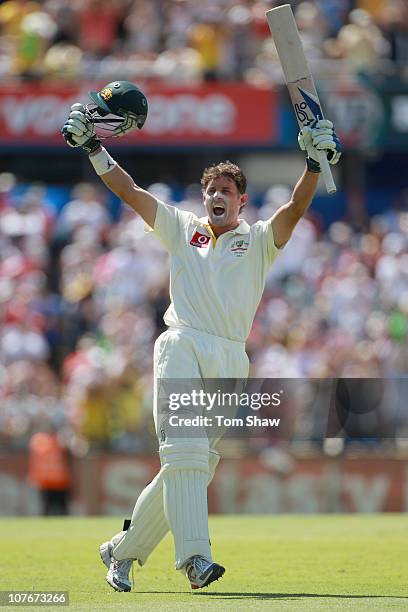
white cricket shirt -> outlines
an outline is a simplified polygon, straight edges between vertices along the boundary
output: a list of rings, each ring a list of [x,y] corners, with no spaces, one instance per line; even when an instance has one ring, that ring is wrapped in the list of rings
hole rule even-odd
[[[249,334],[256,311],[264,289],[268,268],[280,252],[274,243],[271,225],[268,221],[259,221],[251,226],[244,220],[240,220],[237,228],[223,234],[215,241],[207,223],[207,218],[199,219],[192,213],[158,201],[157,213],[153,232],[168,251],[170,256],[170,293],[171,303],[164,316],[164,322],[171,327],[189,327],[215,335],[242,342],[246,340]]]

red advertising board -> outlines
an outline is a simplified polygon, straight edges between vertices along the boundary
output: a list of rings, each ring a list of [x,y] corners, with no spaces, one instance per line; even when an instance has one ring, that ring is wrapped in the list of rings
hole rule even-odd
[[[278,139],[278,92],[269,88],[262,88],[240,83],[216,83],[190,87],[171,87],[155,84],[140,85],[149,100],[149,116],[142,131],[137,130],[126,136],[115,140],[115,145],[131,145],[143,147],[164,145],[172,147],[218,145],[261,145],[272,144]],[[90,101],[87,94],[90,89],[99,89],[100,84],[79,87],[52,85],[17,84],[13,85],[3,85],[0,91],[0,146],[14,145],[65,146],[60,131],[66,119],[71,104],[80,101],[85,104]]]
[[[209,490],[209,512],[225,514],[327,513],[374,512],[408,512],[408,475],[406,460],[372,456],[363,458],[338,458],[316,457],[297,459],[293,457],[288,470],[280,473],[257,458],[247,458],[239,460],[225,459],[221,461]],[[136,457],[129,455],[104,454],[91,454],[73,462],[73,488],[71,502],[71,513],[85,515],[117,515],[125,517],[131,514],[136,499],[146,484],[153,479],[160,467],[158,457]],[[23,453],[0,455],[0,515],[35,515],[40,513],[40,504],[35,490],[27,479],[27,459]]]

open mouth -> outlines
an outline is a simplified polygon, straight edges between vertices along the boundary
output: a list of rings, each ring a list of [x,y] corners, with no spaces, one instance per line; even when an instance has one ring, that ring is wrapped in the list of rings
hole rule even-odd
[[[215,216],[221,216],[224,214],[225,210],[225,209],[223,206],[217,205],[213,207],[213,212]]]

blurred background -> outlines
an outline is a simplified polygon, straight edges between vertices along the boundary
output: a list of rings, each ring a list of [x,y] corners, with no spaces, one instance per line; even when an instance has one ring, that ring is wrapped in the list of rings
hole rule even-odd
[[[267,218],[287,200],[305,162],[297,147],[297,128],[265,16],[266,10],[285,2],[245,0],[5,0],[0,7],[0,514],[129,514],[138,493],[159,467],[152,417],[152,350],[155,337],[165,329],[162,318],[169,301],[167,255],[153,238],[144,235],[142,221],[104,188],[84,155],[67,147],[59,132],[73,101],[87,102],[87,92],[114,80],[127,79],[137,83],[149,99],[150,111],[143,131],[109,142],[109,150],[138,183],[169,203],[201,213],[200,175],[205,166],[228,158],[241,165],[248,177],[250,201],[244,215],[249,222]],[[289,430],[250,439],[226,439],[221,447],[224,457],[210,491],[210,509],[217,512],[407,511],[408,507],[407,433],[408,409],[397,383],[408,376],[408,4],[403,0],[307,0],[291,2],[327,117],[333,121],[344,146],[343,160],[334,170],[339,192],[330,198],[322,188],[278,261],[273,265],[247,346],[253,378],[303,378],[305,392],[291,397]],[[327,436],[327,404],[314,401],[313,379],[377,379],[376,414],[368,414],[372,435]],[[359,413],[366,413],[362,394]]]

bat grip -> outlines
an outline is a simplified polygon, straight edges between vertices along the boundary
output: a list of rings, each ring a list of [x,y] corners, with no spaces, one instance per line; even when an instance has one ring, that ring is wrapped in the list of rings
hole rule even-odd
[[[319,162],[323,178],[328,194],[334,194],[337,190],[336,186],[334,182],[328,160],[327,161],[326,151],[318,151],[319,158]]]

